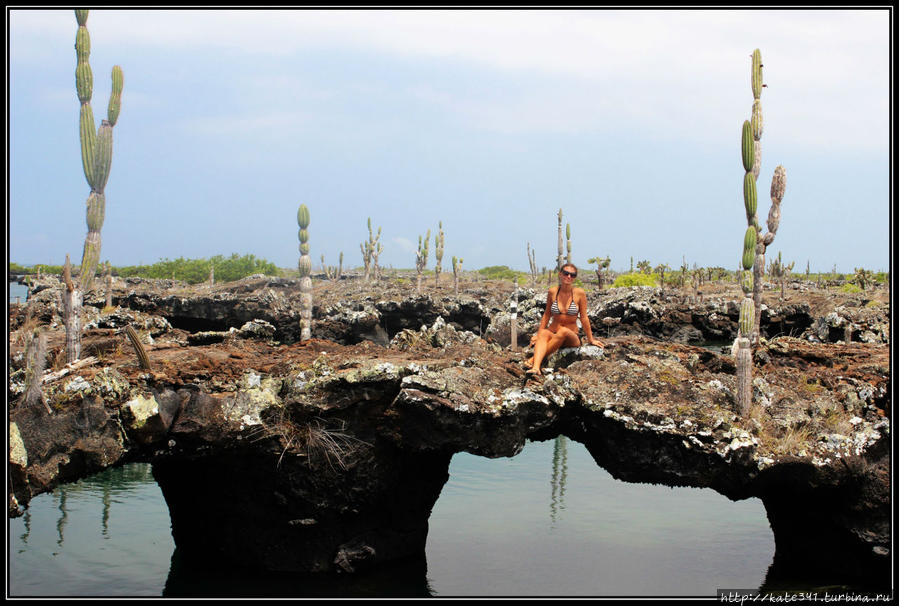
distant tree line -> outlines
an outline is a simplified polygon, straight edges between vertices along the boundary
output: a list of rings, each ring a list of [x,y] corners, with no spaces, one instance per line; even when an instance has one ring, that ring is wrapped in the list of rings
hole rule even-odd
[[[208,281],[213,270],[216,282],[225,282],[234,281],[255,274],[262,274],[276,276],[281,273],[275,264],[250,254],[240,256],[234,252],[229,258],[221,255],[200,259],[187,259],[180,257],[174,260],[164,259],[150,265],[143,265],[112,267],[110,272],[117,277],[139,277],[151,279],[172,279],[194,284]],[[63,266],[45,265],[25,266],[14,263],[9,263],[9,274],[36,274],[39,266],[40,274],[52,274],[61,275]]]

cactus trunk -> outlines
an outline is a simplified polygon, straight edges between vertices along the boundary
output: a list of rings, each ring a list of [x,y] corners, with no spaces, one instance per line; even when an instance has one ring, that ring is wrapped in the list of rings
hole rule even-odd
[[[738,346],[736,356],[737,378],[737,406],[740,416],[745,417],[749,411],[752,401],[752,359],[749,339],[741,337],[738,340]]]
[[[81,349],[81,325],[82,291],[74,286],[71,277],[71,264],[67,254],[63,272],[63,281],[65,285],[63,293],[64,318],[66,338],[66,363],[76,362],[80,357]]]
[[[298,237],[300,242],[299,246],[300,256],[298,265],[300,280],[300,334],[300,341],[307,341],[311,338],[312,304],[311,259],[309,255],[308,232],[307,228],[310,222],[310,216],[309,211],[305,204],[301,204],[298,210],[297,219],[299,227]]]

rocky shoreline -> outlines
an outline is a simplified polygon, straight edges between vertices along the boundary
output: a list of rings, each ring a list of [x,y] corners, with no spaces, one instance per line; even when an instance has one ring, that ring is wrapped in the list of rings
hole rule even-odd
[[[725,343],[735,337],[738,297],[726,289],[699,298],[644,287],[589,293],[591,325],[608,347],[560,351],[537,381],[524,376],[524,350],[509,350],[509,304],[516,293],[509,283],[466,283],[457,297],[450,287],[431,288],[419,296],[400,282],[374,289],[356,280],[316,281],[313,340],[298,343],[298,290],[293,280],[256,277],[217,287],[190,287],[169,281],[116,280],[111,310],[100,295],[86,301],[83,356],[97,359],[42,385],[49,408],[24,404],[23,333],[35,324],[46,327],[48,361],[58,356],[62,326],[53,281],[34,289],[29,305],[10,310],[10,515],[17,515],[33,496],[115,464],[150,461],[171,513],[173,534],[179,549],[273,570],[352,571],[424,552],[428,516],[446,480],[450,457],[460,450],[487,457],[514,456],[526,442],[563,434],[586,445],[598,464],[623,481],[712,488],[731,499],[759,498],[764,502],[776,541],[775,565],[786,571],[800,564],[876,585],[888,582],[891,568],[889,299],[886,294],[836,298],[799,291],[782,303],[774,291],[766,291],[762,320],[764,341],[755,352],[755,406],[745,419],[734,414],[734,362]],[[541,289],[517,290],[519,343],[524,343],[541,315],[546,296]],[[152,365],[142,371],[121,330],[127,324],[139,329]]]

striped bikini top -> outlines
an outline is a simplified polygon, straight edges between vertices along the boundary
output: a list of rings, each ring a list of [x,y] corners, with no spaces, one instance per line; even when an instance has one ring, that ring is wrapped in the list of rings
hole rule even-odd
[[[578,307],[573,298],[567,310],[567,314],[573,316],[578,315]],[[558,303],[555,299],[551,305],[551,312],[553,315],[557,315],[561,314]]]

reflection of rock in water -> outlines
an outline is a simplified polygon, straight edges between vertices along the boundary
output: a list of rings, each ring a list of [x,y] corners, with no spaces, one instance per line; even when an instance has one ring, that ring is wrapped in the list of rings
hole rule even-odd
[[[109,536],[108,529],[108,525],[111,502],[111,490],[108,484],[104,484],[103,487],[102,501],[103,505],[102,514],[102,534],[105,538]]]
[[[26,509],[23,515],[23,521],[24,531],[21,537],[23,544],[27,544],[30,536],[31,527],[30,512],[30,508]]]
[[[567,438],[563,435],[559,435],[555,440],[554,445],[552,466],[551,493],[551,519],[554,524],[556,522],[558,511],[565,508],[564,503],[564,496],[567,473]]]
[[[128,491],[131,487],[144,485],[149,482],[154,483],[150,464],[142,463],[135,463],[109,469],[89,478],[73,483],[60,485],[53,492],[53,498],[60,513],[56,525],[58,538],[56,543],[62,547],[64,540],[64,532],[68,519],[67,501],[70,494],[75,495],[84,492],[95,494],[99,492],[102,503],[101,530],[104,537],[109,537],[109,522],[113,495],[123,491]],[[30,509],[25,508],[24,517],[25,532],[22,536],[22,540],[27,543],[30,532]]]
[[[57,523],[57,529],[58,537],[57,544],[62,547],[64,540],[63,532],[67,519],[67,511],[66,507],[67,493],[66,489],[57,491],[58,497],[58,508],[61,513],[60,517]]]

